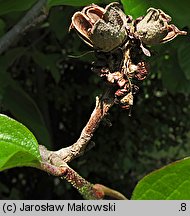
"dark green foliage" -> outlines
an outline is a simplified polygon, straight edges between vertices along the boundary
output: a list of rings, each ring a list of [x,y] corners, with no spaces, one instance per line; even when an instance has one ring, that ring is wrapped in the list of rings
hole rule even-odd
[[[188,189],[190,186],[190,172],[189,170],[190,162],[189,158],[188,158],[175,162],[156,171],[151,173],[148,175],[138,183],[133,193],[132,199],[139,200],[189,200],[190,198],[190,192]]]
[[[25,166],[33,166],[38,165],[40,159],[40,155],[38,147],[38,144],[35,138],[31,132],[23,125],[16,121],[10,118],[5,115],[0,114],[0,123],[1,127],[0,134],[0,149],[1,147],[0,156],[0,171],[14,167]]]
[[[103,91],[104,86],[100,80],[90,69],[95,56],[91,53],[79,58],[72,58],[68,55],[78,56],[90,50],[78,37],[74,32],[68,33],[71,17],[74,11],[80,8],[65,6],[59,6],[51,9],[48,19],[24,35],[21,40],[15,42],[4,55],[0,56],[0,90],[1,112],[13,117],[28,127],[34,134],[40,143],[45,145],[54,150],[67,146],[75,142],[88,119],[95,105],[95,96]],[[113,188],[121,192],[129,198],[137,182],[146,174],[169,163],[190,155],[190,111],[189,97],[190,89],[190,72],[188,63],[190,58],[189,46],[190,40],[186,37],[181,37],[167,44],[152,48],[152,56],[150,60],[150,75],[140,88],[140,92],[136,98],[135,106],[132,110],[132,117],[128,117],[128,112],[116,106],[111,109],[109,117],[112,123],[112,127],[106,126],[106,121],[101,124],[93,139],[96,143],[96,147],[82,157],[73,161],[71,165],[79,174],[93,183],[100,183]],[[0,173],[0,198],[7,199],[81,199],[80,195],[68,184],[56,178],[29,168],[19,168]],[[147,1],[132,1],[136,6],[128,4],[125,0],[126,13],[131,12],[133,16],[140,16],[150,6],[159,7],[171,15],[176,25],[189,31],[189,21],[185,12],[180,14],[190,7],[190,3],[182,4],[182,2],[167,1],[167,4],[156,6],[152,4],[147,6]],[[30,7],[23,4],[20,10],[1,9],[0,34],[7,31],[23,15],[23,11]]]

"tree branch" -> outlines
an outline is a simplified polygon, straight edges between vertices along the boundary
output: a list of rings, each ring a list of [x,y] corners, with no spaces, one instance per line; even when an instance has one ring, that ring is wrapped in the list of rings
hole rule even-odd
[[[77,157],[83,155],[85,151],[87,151],[92,148],[95,144],[90,140],[93,136],[95,131],[98,127],[101,121],[106,115],[111,107],[113,106],[114,102],[114,91],[113,87],[108,87],[105,92],[101,98],[97,97],[96,98],[96,105],[87,123],[83,129],[78,140],[72,145],[65,148],[63,148],[57,151],[51,151],[47,150],[44,146],[40,145],[40,152],[42,159],[42,161],[52,161],[52,158],[58,157],[62,162],[67,163],[68,163]]]
[[[91,115],[89,120],[86,125],[82,131],[80,136],[76,143],[66,148],[61,149],[55,152],[62,160],[67,163],[74,159],[75,158],[80,156],[84,154],[84,153],[88,147],[88,145],[93,145],[92,141],[91,143],[90,141],[95,131],[98,127],[101,121],[105,116],[114,103],[114,94],[113,87],[108,87],[105,92],[103,96],[101,98],[97,97],[96,100],[96,105],[94,110]]]
[[[91,141],[91,137],[92,138],[95,131],[98,127],[101,121],[105,116],[114,103],[114,94],[113,87],[108,87],[102,97],[96,97],[96,105],[89,119],[89,120],[83,129],[78,140],[72,145],[65,148],[63,148],[57,151],[52,151],[48,150],[42,145],[40,145],[40,152],[42,159],[42,161],[52,161],[52,158],[56,157],[60,157],[59,158],[62,162],[67,163],[73,160],[73,159],[82,155],[87,151],[92,148],[95,144],[95,143]]]
[[[48,0],[39,0],[25,15],[15,26],[4,35],[0,38],[0,54],[1,54],[8,49],[11,44],[24,32],[29,28],[29,26],[31,27],[32,23],[33,25],[35,21],[40,22],[43,20],[48,16],[44,14],[45,15],[39,18],[41,19],[37,19],[42,12],[43,7],[46,5],[47,1]]]
[[[111,107],[114,103],[114,92],[112,86],[106,89],[104,94],[101,98],[97,97],[96,100],[96,105],[94,110],[91,115],[89,120],[86,125],[82,131],[80,136],[76,143],[70,146],[57,151],[51,151],[47,150],[44,146],[40,145],[40,152],[42,160],[37,168],[47,172],[54,176],[58,176],[62,177],[78,190],[85,199],[103,199],[106,195],[115,199],[128,199],[124,195],[119,192],[100,184],[93,184],[81,177],[78,173],[68,166],[68,162],[81,155],[88,149],[92,147],[94,144],[91,139],[95,131],[98,127],[100,123],[103,118],[108,112]]]
[[[42,161],[37,168],[47,172],[52,175],[62,177],[68,182],[75,188],[76,188],[81,195],[86,199],[95,200],[103,199],[106,195],[115,199],[125,200],[127,199],[124,195],[117,191],[100,184],[93,184],[89,182],[79,175],[78,173],[68,166],[68,164],[63,161],[63,160],[59,158],[59,156],[54,153],[49,154],[51,153],[45,147],[41,146],[40,145],[40,150],[42,158]]]

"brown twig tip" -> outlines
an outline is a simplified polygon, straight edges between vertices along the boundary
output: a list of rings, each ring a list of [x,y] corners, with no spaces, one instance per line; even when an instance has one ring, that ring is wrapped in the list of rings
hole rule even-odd
[[[99,184],[94,184],[93,189],[96,197],[99,197],[97,198],[102,199],[106,196],[111,197],[115,199],[122,200],[127,200],[127,199],[124,195],[117,191],[103,185]]]

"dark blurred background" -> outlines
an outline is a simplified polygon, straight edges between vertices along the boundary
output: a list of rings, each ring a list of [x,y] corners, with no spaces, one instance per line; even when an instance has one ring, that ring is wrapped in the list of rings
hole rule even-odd
[[[72,14],[82,8],[67,6],[58,6],[51,9],[47,20],[31,29],[13,44],[0,58],[0,112],[6,114],[23,123],[34,133],[40,143],[52,150],[57,150],[72,144],[77,140],[95,105],[95,96],[101,93],[104,86],[99,77],[91,71],[91,62],[95,60],[93,52],[80,57],[78,57],[91,49],[80,40],[74,31],[67,33],[71,20]],[[109,118],[113,126],[109,127],[103,121],[92,139],[97,144],[94,148],[83,156],[71,162],[70,166],[90,182],[103,184],[121,192],[129,198],[137,182],[148,173],[169,163],[190,155],[190,105],[189,101],[190,85],[190,40],[189,35],[178,38],[171,42],[152,48],[152,56],[149,60],[151,67],[149,76],[140,87],[140,91],[136,98],[131,117],[128,116],[128,112],[115,105],[110,111]],[[0,199],[79,199],[83,198],[68,183],[61,179],[35,169],[26,167],[10,169],[0,173]],[[26,13],[23,11],[9,11],[5,13],[0,12],[0,32],[1,36],[13,26]],[[178,27],[189,32],[189,18],[187,22]]]

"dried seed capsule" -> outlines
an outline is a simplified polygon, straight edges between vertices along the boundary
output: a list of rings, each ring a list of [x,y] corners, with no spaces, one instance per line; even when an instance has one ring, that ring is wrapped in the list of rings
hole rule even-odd
[[[131,106],[129,105],[121,105],[122,110],[123,109],[127,109],[126,110],[130,109]]]
[[[139,62],[137,65],[137,69],[135,74],[135,78],[137,78],[139,80],[144,80],[146,77],[148,73],[148,64],[143,61]]]
[[[171,22],[171,17],[159,9],[150,8],[147,10],[147,14],[138,22],[138,20],[136,26],[136,31],[135,33],[137,37],[139,37],[144,44],[151,45],[168,42],[169,41],[173,39],[178,35],[184,35],[188,33],[184,31],[180,31],[174,24],[169,25],[170,20]]]
[[[109,73],[107,76],[107,81],[112,84],[116,81],[115,80],[114,77],[112,73]]]
[[[105,9],[94,4],[91,5],[84,8],[81,12],[77,12],[73,15],[72,19],[72,23],[69,29],[75,28],[83,40],[89,45],[95,48],[104,52],[108,52],[114,49],[123,44],[127,37],[127,30],[130,26],[131,18],[126,16],[123,11],[119,8],[119,4],[117,2],[108,4]]]
[[[115,96],[120,97],[125,96],[129,91],[125,89],[119,89],[115,92]]]
[[[120,103],[124,105],[131,105],[132,107],[133,103],[133,96],[131,91],[130,93],[129,93],[120,100]]]

